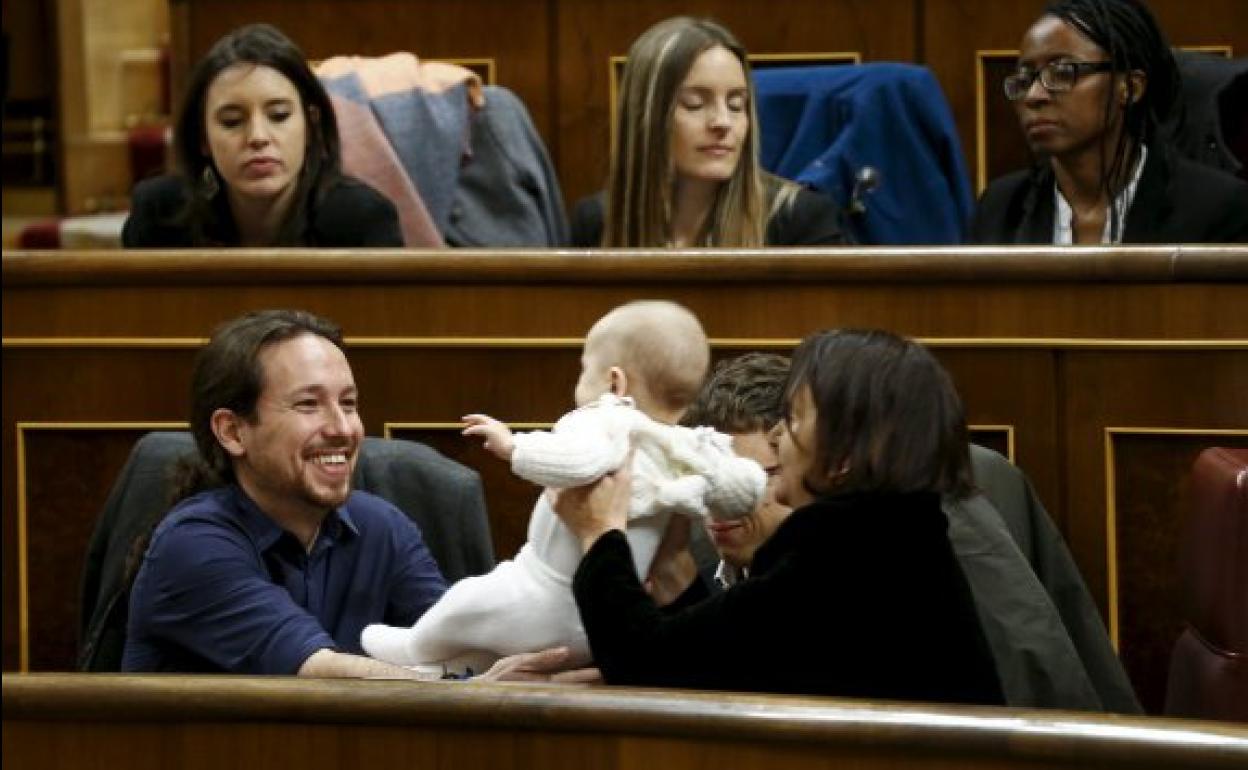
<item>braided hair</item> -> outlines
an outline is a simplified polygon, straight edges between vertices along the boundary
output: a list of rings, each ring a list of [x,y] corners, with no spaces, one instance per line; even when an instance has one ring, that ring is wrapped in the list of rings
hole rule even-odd
[[[1128,172],[1139,146],[1157,143],[1161,128],[1180,101],[1181,76],[1168,42],[1149,9],[1141,0],[1052,0],[1043,13],[1063,20],[1102,49],[1113,66],[1113,72],[1127,79],[1127,102],[1122,113],[1122,129],[1112,150],[1105,144],[1110,140],[1107,133],[1102,135],[1101,186],[1110,204],[1111,235],[1116,240],[1119,236],[1119,217],[1115,188]],[[1141,71],[1147,80],[1142,94],[1135,94],[1130,76],[1132,71]],[[1106,89],[1105,113],[1107,124],[1116,107],[1115,89]]]

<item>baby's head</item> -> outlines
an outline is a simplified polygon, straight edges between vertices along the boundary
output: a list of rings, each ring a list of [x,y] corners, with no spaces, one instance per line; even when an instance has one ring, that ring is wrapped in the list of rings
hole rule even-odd
[[[582,369],[575,391],[576,406],[584,406],[606,393],[632,397],[643,412],[659,421],[673,423],[678,420],[700,389],[709,365],[709,348],[706,336],[697,318],[688,309],[668,301],[647,300],[632,302],[613,309],[593,325],[587,336],[581,359]]]

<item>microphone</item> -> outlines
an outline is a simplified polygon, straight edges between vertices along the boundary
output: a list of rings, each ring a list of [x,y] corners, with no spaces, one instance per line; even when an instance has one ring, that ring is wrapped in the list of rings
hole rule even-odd
[[[862,217],[867,211],[865,197],[875,191],[881,183],[881,173],[874,167],[870,165],[861,167],[856,174],[848,208],[848,212],[851,217]]]

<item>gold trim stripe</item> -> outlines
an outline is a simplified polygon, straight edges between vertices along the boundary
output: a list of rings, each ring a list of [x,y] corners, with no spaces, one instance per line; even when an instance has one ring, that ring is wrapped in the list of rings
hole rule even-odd
[[[1148,339],[1013,337],[915,337],[916,341],[933,348],[1114,349],[1248,350],[1248,339]],[[582,337],[403,337],[350,336],[345,338],[347,345],[356,348],[557,348],[578,347],[584,343]],[[147,348],[162,349],[195,348],[207,343],[207,338],[183,337],[4,337],[1,343],[4,349],[71,348]],[[793,348],[800,342],[800,338],[712,338],[709,342],[714,348]]]
[[[1006,445],[1007,449],[1006,456],[1011,464],[1016,464],[1016,449],[1015,426],[1011,424],[987,424],[981,425],[967,424],[968,431],[972,432],[976,431],[987,432],[1002,432],[1006,434]]]
[[[987,186],[987,169],[986,98],[987,89],[985,63],[988,58],[1017,58],[1019,51],[1012,49],[986,49],[975,51],[976,109],[976,195],[980,195]]]
[[[26,432],[57,430],[137,430],[185,430],[190,426],[185,422],[15,422],[17,466],[17,522],[19,671],[25,673],[29,671],[30,644],[29,639],[29,566],[27,532],[28,513],[26,467]]]
[[[20,435],[25,431],[64,430],[146,430],[150,431],[169,430],[189,430],[189,423],[184,421],[178,422],[160,422],[140,421],[136,422],[114,421],[105,421],[101,422],[16,422],[16,429]]]
[[[1117,545],[1116,473],[1116,455],[1114,443],[1115,436],[1172,435],[1197,436],[1248,436],[1248,428],[1212,429],[1145,427],[1105,427],[1103,431],[1105,463],[1106,509],[1106,538],[1108,617],[1110,639],[1115,651],[1119,651],[1120,640],[1118,552]]]
[[[16,429],[17,505],[18,608],[19,658],[19,671],[24,673],[29,671],[29,618],[27,532],[27,504],[25,443],[22,424],[17,424]]]

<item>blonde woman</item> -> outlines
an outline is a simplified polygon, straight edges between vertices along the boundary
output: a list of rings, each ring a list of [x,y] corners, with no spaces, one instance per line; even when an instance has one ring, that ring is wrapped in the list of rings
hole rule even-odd
[[[764,172],[760,166],[754,89],[745,50],[728,30],[711,20],[677,17],[660,22],[641,35],[631,47],[623,77],[607,192],[579,202],[572,216],[572,244],[579,247],[738,247],[832,245],[845,243],[838,207],[830,198]]]

